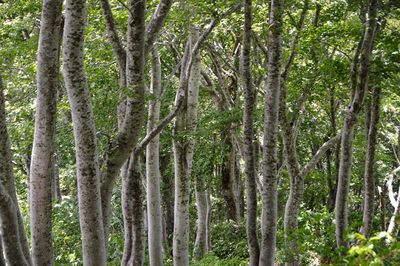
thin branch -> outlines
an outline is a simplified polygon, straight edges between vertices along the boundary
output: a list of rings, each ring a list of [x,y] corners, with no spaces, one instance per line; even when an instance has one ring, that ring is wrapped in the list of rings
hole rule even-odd
[[[312,159],[302,168],[299,174],[299,176],[304,177],[309,173],[322,158],[326,152],[338,142],[341,136],[341,132],[323,144],[314,155]]]

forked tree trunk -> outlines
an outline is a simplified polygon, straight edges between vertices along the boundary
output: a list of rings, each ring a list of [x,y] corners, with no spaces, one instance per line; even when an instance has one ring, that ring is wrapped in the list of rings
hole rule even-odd
[[[82,241],[83,265],[96,265],[101,266],[106,265],[106,258],[104,232],[101,206],[100,185],[99,170],[97,154],[94,120],[90,95],[84,70],[83,59],[84,34],[86,19],[86,0],[67,0],[65,4],[65,22],[63,46],[63,73],[70,103],[73,123],[76,152],[79,208],[79,213]]]
[[[35,119],[35,131],[34,136],[30,170],[30,190],[29,194],[30,198],[30,221],[33,265],[53,265],[52,226],[52,199],[54,184],[54,162],[56,111],[56,102],[59,83],[59,57],[61,25],[61,7],[62,1],[58,0],[45,0],[43,3],[40,30],[38,54],[37,89],[37,105]]]
[[[259,264],[265,266],[270,266],[274,265],[276,244],[277,216],[277,161],[278,123],[281,80],[282,39],[282,26],[283,4],[283,0],[271,0],[270,14],[269,18],[268,59],[268,75],[266,87],[264,113],[265,111],[264,123],[263,161],[262,200],[263,205],[262,218],[262,236],[260,254],[260,260]]]
[[[367,147],[365,163],[364,178],[364,196],[363,219],[363,225],[361,229],[361,233],[367,237],[369,237],[371,233],[373,219],[374,217],[374,207],[375,185],[374,167],[375,161],[375,153],[377,138],[378,127],[380,107],[380,100],[381,88],[374,88],[373,93],[373,97],[371,107],[371,109],[366,111],[370,113],[370,121],[368,130],[367,141]]]
[[[255,90],[252,85],[251,66],[251,60],[250,56],[251,52],[251,43],[252,13],[252,0],[245,0],[244,3],[245,9],[242,58],[242,74],[244,93],[244,113],[243,117],[244,133],[244,154],[246,179],[247,205],[246,228],[248,247],[249,245],[250,266],[258,266],[259,264],[260,250],[257,233],[257,204],[256,165],[255,148],[253,143],[254,135],[254,119],[253,115],[255,102]]]
[[[147,145],[146,156],[147,198],[148,236],[148,241],[150,265],[159,266],[163,266],[163,241],[162,218],[160,194],[160,179],[159,156],[159,137],[158,135]],[[160,117],[161,93],[161,64],[159,54],[156,46],[154,46],[152,53],[152,75],[151,92],[154,99],[150,101],[149,106],[147,132],[150,133],[159,122]]]
[[[15,181],[13,173],[12,156],[8,134],[6,122],[4,91],[2,80],[0,75],[0,239],[2,243],[5,261],[7,265],[16,266],[22,265],[23,266],[31,264],[29,254],[24,253],[24,246],[28,246],[26,239],[25,232],[19,222],[22,221],[17,201],[15,189]],[[0,257],[4,257],[2,253]]]
[[[348,223],[348,207],[347,205],[351,172],[353,147],[354,131],[357,121],[358,116],[363,100],[368,83],[369,68],[373,42],[375,36],[377,9],[377,0],[370,0],[368,3],[368,18],[360,50],[360,61],[358,73],[353,74],[352,81],[353,90],[350,104],[347,111],[342,132],[340,162],[338,180],[338,185],[335,206],[336,234],[336,240],[337,248],[349,245],[345,239],[345,233]],[[356,51],[355,59],[358,56]],[[357,65],[353,67],[356,69]]]
[[[192,163],[194,147],[195,142],[192,135],[196,129],[197,123],[197,114],[198,94],[200,78],[200,55],[198,50],[193,54],[192,48],[198,39],[198,34],[197,30],[193,30],[194,32],[190,34],[183,61],[181,75],[181,83],[185,83],[188,78],[188,85],[185,89],[185,99],[183,107],[176,117],[174,127],[174,135],[173,146],[175,163],[175,194],[174,217],[173,257],[175,266],[185,266],[189,265],[189,211],[190,183]],[[178,91],[177,97],[180,96]]]

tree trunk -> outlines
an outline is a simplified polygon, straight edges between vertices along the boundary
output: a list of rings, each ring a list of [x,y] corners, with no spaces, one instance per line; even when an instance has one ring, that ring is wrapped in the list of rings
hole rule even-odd
[[[164,239],[166,240],[165,245],[172,249],[172,240],[174,224],[174,182],[173,177],[166,174],[167,167],[170,161],[170,154],[166,154],[160,158],[161,162],[160,167],[162,182],[162,199],[163,213],[165,224],[165,234]]]
[[[253,115],[255,102],[255,90],[252,85],[251,66],[251,60],[250,56],[251,52],[251,43],[252,13],[252,0],[244,0],[245,10],[242,55],[242,74],[244,94],[244,113],[243,117],[244,133],[244,156],[246,180],[247,206],[246,229],[250,260],[249,265],[252,266],[258,266],[260,254],[260,250],[257,233],[257,205],[256,164],[255,162],[256,158],[254,153],[255,149],[253,142],[254,134],[254,119]]]
[[[188,79],[188,87],[184,86],[185,92],[185,100],[184,105],[176,117],[174,127],[174,136],[173,145],[175,164],[175,194],[174,217],[173,257],[175,266],[185,266],[189,265],[189,208],[190,186],[191,170],[192,166],[193,152],[195,142],[192,134],[194,133],[197,125],[197,114],[198,94],[200,78],[200,54],[198,50],[193,53],[193,48],[198,39],[198,33],[195,29],[194,32],[190,34],[183,61],[181,75],[181,83],[185,83]],[[192,59],[192,65],[190,62]]]
[[[282,38],[282,24],[283,4],[283,0],[271,0],[271,4],[269,22],[269,28],[268,49],[269,53],[268,64],[268,75],[266,87],[264,127],[263,160],[262,203],[263,201],[262,226],[262,237],[260,255],[260,265],[266,266],[270,266],[274,265],[275,258],[277,219],[277,150],[278,128],[279,105],[281,81]]]
[[[54,182],[54,161],[56,113],[56,101],[59,82],[59,57],[61,25],[61,9],[62,1],[58,0],[45,0],[43,2],[39,41],[38,56],[37,87],[37,104],[35,120],[35,131],[34,136],[30,170],[30,221],[33,265],[54,265],[52,239],[52,190]]]
[[[360,47],[360,55],[359,74],[353,71],[352,82],[352,88],[353,88],[350,107],[348,107],[342,132],[340,162],[338,180],[338,185],[335,205],[336,235],[336,239],[337,247],[346,246],[349,244],[345,240],[345,233],[348,223],[348,208],[347,204],[351,172],[354,134],[354,131],[357,121],[358,114],[361,108],[368,82],[369,67],[373,41],[374,39],[376,26],[377,4],[377,0],[370,0],[368,10],[368,19],[361,46]],[[359,56],[356,51],[355,59]],[[357,65],[355,65],[353,69],[356,69]],[[353,63],[357,61],[353,59]]]
[[[374,214],[374,206],[375,184],[374,168],[375,160],[375,153],[377,138],[378,124],[379,120],[380,104],[380,100],[381,88],[374,88],[373,93],[373,97],[371,106],[371,110],[367,110],[367,112],[370,112],[370,120],[367,138],[367,147],[365,163],[364,180],[364,196],[363,219],[364,224],[361,229],[361,233],[367,237],[369,237],[371,233],[372,225]]]
[[[132,154],[127,165],[128,167],[126,174],[123,178],[122,191],[122,203],[124,222],[124,252],[121,265],[126,266],[142,266],[144,262],[144,208],[143,204],[144,196],[141,168],[139,160],[139,155],[136,156]]]
[[[24,247],[28,246],[23,228],[22,218],[19,211],[15,188],[15,181],[12,166],[12,157],[6,122],[5,103],[4,95],[3,93],[4,89],[1,77],[0,75],[0,240],[2,241],[2,245],[5,261],[7,265],[16,266],[23,265],[21,266],[30,265],[30,260],[29,253],[25,253]],[[0,257],[4,257],[2,253]]]
[[[229,127],[224,129],[221,136],[223,139],[226,148],[224,161],[223,162],[221,171],[222,181],[222,193],[224,197],[226,203],[227,209],[227,218],[238,223],[241,218],[240,191],[240,187],[239,180],[240,176],[238,176],[239,172],[237,162],[237,153],[234,141],[231,127]]]
[[[159,156],[159,136],[156,136],[147,146],[146,156],[147,196],[148,235],[148,241],[150,265],[159,266],[163,265],[163,242],[162,219],[160,193],[160,179]],[[149,104],[149,109],[147,129],[148,134],[158,124],[160,116],[161,94],[161,63],[157,47],[154,46],[152,53],[152,77],[151,92],[154,99]]]
[[[3,245],[1,237],[0,238],[0,266],[6,266],[5,263],[3,252]]]
[[[83,58],[84,33],[86,18],[86,0],[67,0],[65,6],[65,21],[63,51],[63,72],[72,114],[76,152],[79,208],[79,214],[82,239],[82,243],[83,265],[106,265],[106,255],[101,203],[99,172],[96,143],[94,120],[90,95],[84,70]]]
[[[197,220],[196,238],[194,246],[193,255],[194,259],[198,260],[202,259],[209,250],[208,243],[208,238],[209,236],[207,230],[208,224],[208,195],[206,186],[204,176],[200,175],[202,176],[197,176],[196,181],[196,198]]]

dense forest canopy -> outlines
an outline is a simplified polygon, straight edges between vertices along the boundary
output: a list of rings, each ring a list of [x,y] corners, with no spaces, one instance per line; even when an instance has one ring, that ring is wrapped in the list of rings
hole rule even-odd
[[[261,265],[400,265],[400,72],[400,2],[396,0],[200,0],[76,0],[8,1],[0,0],[0,265],[153,265]]]

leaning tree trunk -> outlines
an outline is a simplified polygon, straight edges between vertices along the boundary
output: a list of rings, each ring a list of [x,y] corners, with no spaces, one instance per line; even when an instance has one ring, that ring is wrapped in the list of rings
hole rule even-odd
[[[340,161],[337,192],[335,204],[336,236],[336,241],[337,247],[348,246],[348,244],[345,238],[345,233],[348,223],[348,208],[347,204],[348,198],[351,171],[353,147],[354,131],[357,121],[358,116],[363,100],[368,83],[369,67],[373,41],[375,36],[377,9],[377,0],[370,0],[368,10],[368,18],[361,46],[360,47],[360,59],[359,70],[357,74],[353,74],[352,81],[353,79],[352,86],[353,87],[351,103],[347,111],[342,132]],[[355,58],[358,57],[358,53],[356,52]],[[353,63],[357,61],[353,59]],[[353,69],[357,69],[355,65]]]
[[[67,0],[65,6],[65,22],[63,46],[63,73],[64,77],[71,109],[74,133],[76,152],[79,208],[79,213],[82,241],[83,265],[106,265],[106,259],[105,244],[101,204],[99,172],[97,153],[94,120],[90,95],[84,70],[83,59],[84,33],[86,18],[86,0]]]
[[[375,184],[374,169],[375,157],[375,153],[377,138],[378,124],[379,120],[380,104],[380,100],[381,88],[374,88],[373,93],[373,97],[371,106],[371,110],[367,110],[367,112],[370,112],[370,121],[368,130],[367,141],[367,147],[365,163],[364,178],[364,196],[363,219],[363,225],[361,229],[361,233],[367,237],[369,237],[371,233],[373,219],[374,217],[374,206]]]
[[[195,32],[191,33],[189,38],[188,43],[183,60],[181,75],[181,83],[185,83],[188,79],[188,85],[185,89],[185,100],[183,108],[179,112],[175,119],[173,148],[174,152],[175,166],[175,194],[174,217],[173,257],[175,266],[185,266],[189,265],[189,210],[190,185],[191,171],[192,166],[193,152],[195,142],[192,134],[194,133],[197,125],[197,112],[198,96],[200,77],[200,54],[198,49],[193,55],[192,48],[198,39],[198,34],[196,30]],[[177,97],[180,96],[178,91]]]
[[[21,231],[20,220],[20,214],[15,189],[15,181],[13,173],[12,156],[6,123],[5,102],[3,91],[4,89],[1,77],[0,78],[0,240],[1,240],[6,264],[14,266],[23,265],[21,266],[30,265],[30,259],[24,252],[24,246],[28,244],[23,242],[27,238],[21,235],[25,235],[25,231]],[[0,257],[4,257],[2,253]]]
[[[163,241],[162,218],[160,194],[160,180],[159,155],[159,137],[158,135],[147,145],[146,156],[147,196],[148,235],[148,241],[150,265],[159,266],[163,266]],[[161,66],[160,57],[156,46],[154,46],[152,53],[152,77],[151,92],[154,98],[149,104],[149,111],[147,128],[147,132],[150,133],[158,123],[160,118],[161,92]]]
[[[59,82],[59,57],[61,25],[61,9],[62,1],[58,0],[43,0],[42,16],[40,28],[38,55],[37,88],[37,104],[35,120],[35,130],[31,160],[29,186],[30,190],[29,194],[30,198],[30,221],[33,265],[53,265],[52,226],[52,191],[54,180],[54,160],[55,138],[56,112],[56,101]]]
[[[283,0],[271,0],[269,23],[269,27],[268,50],[269,54],[268,59],[268,75],[266,87],[266,94],[264,112],[265,112],[264,125],[263,161],[262,200],[263,204],[262,219],[262,234],[259,265],[274,266],[276,242],[277,218],[277,150],[279,106],[281,79],[282,39],[282,24]]]
[[[252,0],[245,0],[245,13],[242,58],[242,74],[244,93],[244,112],[243,116],[244,134],[244,155],[246,179],[247,206],[246,228],[250,259],[249,266],[258,266],[260,254],[260,250],[257,233],[257,196],[255,152],[255,148],[253,143],[254,135],[254,118],[253,116],[255,100],[255,90],[252,85],[251,68],[251,58],[250,60],[251,48],[252,8]]]

